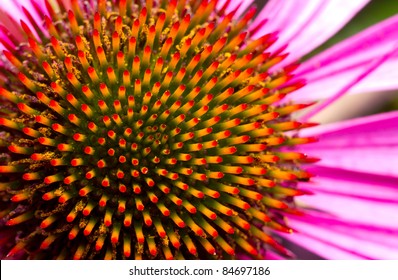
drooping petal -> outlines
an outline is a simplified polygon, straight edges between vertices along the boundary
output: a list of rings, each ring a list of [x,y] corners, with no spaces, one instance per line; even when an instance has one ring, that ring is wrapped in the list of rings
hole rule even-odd
[[[306,145],[303,149],[312,156],[318,157],[322,159],[317,165],[327,167],[336,167],[347,170],[390,176],[394,176],[398,177],[398,171],[396,167],[398,163],[398,111],[370,116],[328,125],[307,129],[302,132],[302,136],[314,136],[320,138],[318,142]]]
[[[355,36],[349,38],[303,63],[297,72],[296,78],[303,78],[307,80],[308,84],[304,89],[300,89],[289,97],[294,100],[321,100],[329,98],[335,94],[336,90],[343,88],[367,69],[373,63],[379,59],[384,55],[394,52],[398,47],[398,16],[394,16],[384,21],[369,28]],[[358,83],[351,86],[349,90],[355,93],[376,91],[386,89],[394,89],[398,88],[398,75],[396,71],[390,71],[398,60],[398,54],[396,51],[391,57],[366,77]]]
[[[261,12],[253,26],[267,16],[269,22],[254,35],[259,37],[270,31],[279,31],[279,38],[273,49],[277,49],[288,44],[286,51],[290,53],[289,57],[287,58],[286,62],[296,60],[310,52],[331,37],[339,30],[360,10],[370,1],[366,0],[346,1],[341,0],[335,1],[309,0],[289,1],[270,0]]]

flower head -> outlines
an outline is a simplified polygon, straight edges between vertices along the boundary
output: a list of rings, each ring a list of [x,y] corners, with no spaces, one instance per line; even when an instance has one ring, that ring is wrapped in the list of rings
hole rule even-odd
[[[303,104],[278,105],[285,95],[303,86],[302,80],[288,83],[297,64],[288,65],[278,71],[269,70],[287,56],[282,51],[266,52],[277,38],[272,32],[253,40],[246,24],[254,17],[255,8],[240,16],[226,3],[222,5],[216,1],[184,2],[148,1],[144,4],[134,4],[130,1],[120,0],[116,5],[107,0],[88,5],[70,0],[71,9],[67,10],[61,1],[54,7],[47,3],[43,29],[26,13],[31,24],[21,21],[21,28],[28,41],[9,42],[4,53],[10,63],[4,68],[10,70],[0,91],[7,112],[0,118],[3,146],[9,149],[2,159],[0,168],[5,226],[21,232],[6,242],[11,245],[8,257],[23,251],[31,258],[171,258],[175,257],[222,258],[240,251],[255,257],[259,254],[257,248],[262,241],[281,254],[289,254],[263,228],[288,232],[292,231],[283,219],[283,212],[297,212],[292,197],[306,193],[296,188],[296,180],[308,180],[310,174],[300,169],[299,162],[311,161],[302,153],[281,149],[313,141],[313,138],[300,138],[283,133],[308,126],[291,120],[290,114],[307,106]]]

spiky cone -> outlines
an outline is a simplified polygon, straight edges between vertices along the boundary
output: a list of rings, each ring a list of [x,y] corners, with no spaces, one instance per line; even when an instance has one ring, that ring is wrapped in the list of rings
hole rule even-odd
[[[262,248],[269,249],[286,256],[290,254],[272,236],[272,231],[293,232],[284,219],[284,212],[299,213],[293,197],[307,193],[296,188],[296,180],[308,180],[310,175],[299,166],[312,161],[302,153],[294,152],[294,146],[314,141],[310,138],[296,138],[292,132],[308,125],[291,120],[290,114],[308,105],[283,104],[283,97],[301,86],[303,82],[288,84],[296,65],[292,65],[275,72],[269,70],[286,56],[282,51],[267,54],[267,48],[277,39],[273,32],[254,41],[244,29],[256,12],[252,8],[241,18],[234,18],[235,11],[225,15],[225,7],[216,9],[217,1],[148,1],[144,4],[132,4],[131,0],[119,0],[117,4],[101,0],[92,6],[71,0],[72,10],[67,11],[60,0],[55,8],[47,2],[48,15],[44,17],[45,27],[42,31],[30,16],[32,29],[22,22],[21,30],[28,38],[27,43],[13,42],[4,53],[10,63],[2,69],[5,79],[0,90],[2,105],[0,121],[2,154],[0,165],[1,230],[11,232],[0,243],[9,258],[15,257],[39,259],[114,259],[233,258],[239,252],[261,259]]]

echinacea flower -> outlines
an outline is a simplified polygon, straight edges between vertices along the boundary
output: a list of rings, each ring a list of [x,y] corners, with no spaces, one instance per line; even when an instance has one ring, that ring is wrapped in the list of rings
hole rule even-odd
[[[331,14],[343,1],[270,1],[256,18],[250,1],[143,1],[121,0],[79,1],[75,0],[33,1],[26,3],[31,9],[21,8],[21,24],[17,24],[9,12],[3,12],[0,41],[4,47],[4,58],[0,67],[1,125],[0,191],[1,195],[0,253],[2,257],[48,259],[116,259],[229,258],[244,254],[256,258],[278,255],[286,257],[291,254],[272,237],[277,232],[319,254],[324,250],[316,233],[349,226],[359,230],[377,230],[387,225],[387,221],[376,226],[364,217],[361,225],[339,208],[333,208],[334,196],[350,193],[352,199],[364,199],[365,194],[353,195],[357,184],[369,191],[368,204],[378,210],[382,203],[396,202],[394,188],[383,185],[392,195],[389,200],[371,187],[368,181],[369,164],[354,163],[354,155],[339,152],[347,143],[345,135],[357,136],[358,142],[351,142],[351,153],[369,152],[369,162],[374,159],[370,147],[360,152],[362,134],[375,131],[364,127],[367,121],[348,124],[337,129],[311,128],[309,117],[367,78],[368,83],[376,81],[393,59],[396,41],[391,34],[397,25],[394,18],[354,41],[349,41],[299,66],[296,61],[327,39],[351,18],[368,1],[350,1],[336,21]],[[311,105],[320,98],[327,98],[326,102],[295,120],[295,113]],[[342,229],[337,241],[327,243],[333,248],[349,248],[343,241],[351,236]],[[394,115],[371,121],[377,126],[394,127]],[[371,138],[383,148],[389,144],[383,131]],[[385,238],[382,243],[372,236],[364,241],[394,247],[395,240]],[[331,179],[342,183],[337,195],[329,190]],[[373,255],[367,250],[355,256],[383,258],[382,252]],[[323,159],[310,170],[307,166],[317,160],[310,156],[318,154]],[[372,170],[379,176],[396,176],[377,172],[386,170],[380,165]],[[308,188],[316,194],[300,201],[295,196],[309,194]],[[289,235],[295,227],[302,233]],[[397,228],[385,228],[386,235]],[[312,182],[312,174],[319,175]],[[332,196],[330,204],[324,202]]]

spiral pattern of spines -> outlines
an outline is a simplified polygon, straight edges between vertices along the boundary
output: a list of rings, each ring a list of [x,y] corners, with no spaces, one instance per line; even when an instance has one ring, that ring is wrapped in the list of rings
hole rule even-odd
[[[296,163],[311,161],[304,154],[280,148],[310,142],[312,138],[287,137],[282,133],[311,125],[291,121],[288,115],[308,105],[275,105],[288,93],[302,86],[302,82],[288,84],[297,65],[291,65],[276,73],[266,72],[286,56],[282,53],[263,53],[277,39],[274,33],[252,41],[244,29],[254,14],[253,8],[240,20],[233,20],[234,12],[224,16],[222,8],[215,14],[216,1],[203,1],[199,3],[145,1],[143,5],[120,0],[115,8],[107,1],[99,1],[95,7],[83,6],[71,0],[72,10],[68,11],[61,5],[59,15],[47,5],[51,18],[44,17],[49,37],[33,25],[40,38],[36,38],[26,24],[21,25],[28,38],[29,51],[13,52],[9,50],[4,53],[17,72],[16,78],[25,88],[18,85],[0,88],[0,94],[17,112],[1,118],[0,123],[10,133],[8,149],[11,157],[0,167],[1,179],[6,178],[0,187],[10,198],[3,211],[7,225],[12,226],[32,224],[33,230],[14,246],[9,256],[23,249],[55,258],[154,258],[193,257],[204,258],[235,254],[236,246],[248,254],[258,256],[257,241],[265,242],[282,254],[288,254],[274,239],[264,232],[263,226],[285,232],[292,232],[281,218],[282,211],[297,212],[290,197],[307,193],[295,188],[295,180],[307,180],[311,175],[299,169]],[[20,62],[27,59],[33,68],[26,71]],[[70,251],[60,250],[64,242],[70,244]],[[41,245],[36,249],[33,244],[38,239]]]

